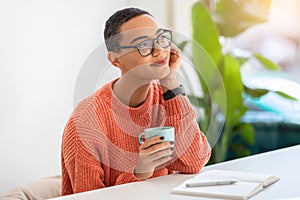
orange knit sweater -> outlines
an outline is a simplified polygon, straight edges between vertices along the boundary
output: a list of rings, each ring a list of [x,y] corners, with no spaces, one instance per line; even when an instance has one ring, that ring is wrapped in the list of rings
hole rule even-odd
[[[137,138],[144,129],[149,127],[164,126],[173,126],[175,131],[174,158],[169,162],[156,168],[152,176],[155,177],[166,175],[178,171],[182,173],[197,173],[206,164],[210,157],[210,147],[205,136],[199,129],[195,120],[196,115],[185,96],[179,96],[164,102],[162,95],[162,88],[156,80],[152,82],[145,102],[140,106],[136,108],[129,107],[120,102],[113,93],[112,88],[113,81],[100,88],[95,94],[81,102],[73,112],[65,128],[62,143],[62,195],[70,194],[122,184],[137,181],[141,181],[132,174],[138,159],[138,149],[140,145]]]

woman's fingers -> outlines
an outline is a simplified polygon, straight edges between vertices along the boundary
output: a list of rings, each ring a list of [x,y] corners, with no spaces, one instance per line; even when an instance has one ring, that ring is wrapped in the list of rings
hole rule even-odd
[[[154,145],[159,144],[164,142],[163,140],[165,139],[161,136],[156,136],[158,137],[154,137],[146,139],[144,143],[140,146],[140,149],[143,150],[147,149]]]
[[[169,63],[172,64],[173,64],[177,62],[179,57],[180,57],[180,50],[174,45],[172,45],[171,48],[170,55],[170,59]]]
[[[167,162],[173,158],[173,152],[174,150],[173,143],[168,141],[164,141],[163,137],[157,136],[159,137],[155,137],[147,139],[146,139],[144,143],[140,145],[139,150],[139,159],[137,165],[135,169],[137,174],[138,173],[148,173],[153,172],[156,167],[163,164]]]
[[[162,141],[160,138],[159,141],[156,137],[156,139],[150,140],[147,144],[145,141],[145,146],[142,146],[141,144],[140,152],[146,154],[151,154],[161,151],[165,149],[167,149],[171,147],[171,142],[167,141]]]
[[[153,165],[157,166],[156,167],[161,165],[171,160],[172,160],[173,156],[169,155],[171,156],[168,156],[162,157],[158,159],[153,161],[153,163],[152,161]]]
[[[173,155],[173,150],[172,148],[168,148],[151,154],[148,156],[148,158],[150,162],[154,162],[155,161],[165,157],[172,157]]]

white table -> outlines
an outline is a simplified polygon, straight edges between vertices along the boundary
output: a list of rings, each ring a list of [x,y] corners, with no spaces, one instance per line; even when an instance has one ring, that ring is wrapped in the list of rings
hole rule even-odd
[[[264,153],[251,156],[204,167],[202,171],[214,169],[232,170],[265,173],[274,174],[280,176],[280,181],[277,182],[251,198],[251,200],[266,200],[295,198],[300,199],[300,145],[295,146]],[[209,199],[185,195],[171,194],[171,190],[185,180],[194,176],[194,175],[173,174],[175,175],[170,175],[147,180],[145,181],[126,184],[96,190],[62,197],[57,198],[54,200],[66,200],[70,199],[83,200],[100,200],[112,200],[116,199],[125,200],[182,200]]]

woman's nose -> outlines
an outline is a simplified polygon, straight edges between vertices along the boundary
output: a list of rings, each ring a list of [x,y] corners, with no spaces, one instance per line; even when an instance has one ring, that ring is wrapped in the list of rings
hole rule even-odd
[[[157,56],[161,54],[164,50],[164,48],[160,46],[156,41],[154,44],[154,48],[152,54],[152,56],[156,57]]]

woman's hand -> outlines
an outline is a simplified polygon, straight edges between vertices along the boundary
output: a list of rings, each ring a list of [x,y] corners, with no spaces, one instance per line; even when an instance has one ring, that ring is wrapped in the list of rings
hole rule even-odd
[[[172,43],[171,46],[170,57],[169,61],[169,65],[172,71],[178,72],[181,64],[181,50],[176,46]],[[171,76],[171,75],[173,74],[168,75]],[[176,79],[176,76],[175,77]]]
[[[171,160],[173,156],[173,152],[174,148],[171,142],[165,142],[164,143],[163,138],[158,136],[159,137],[155,137],[147,139],[145,141],[139,148],[139,157],[137,165],[134,171],[135,176],[140,179],[146,179],[152,176],[154,171],[156,167],[165,163]]]
[[[177,80],[177,74],[180,68],[181,62],[181,52],[179,48],[177,47],[172,43],[171,45],[170,56],[169,62],[170,72],[166,77],[160,80],[161,85],[163,88],[164,92],[169,89],[173,89],[179,86],[179,84]]]

